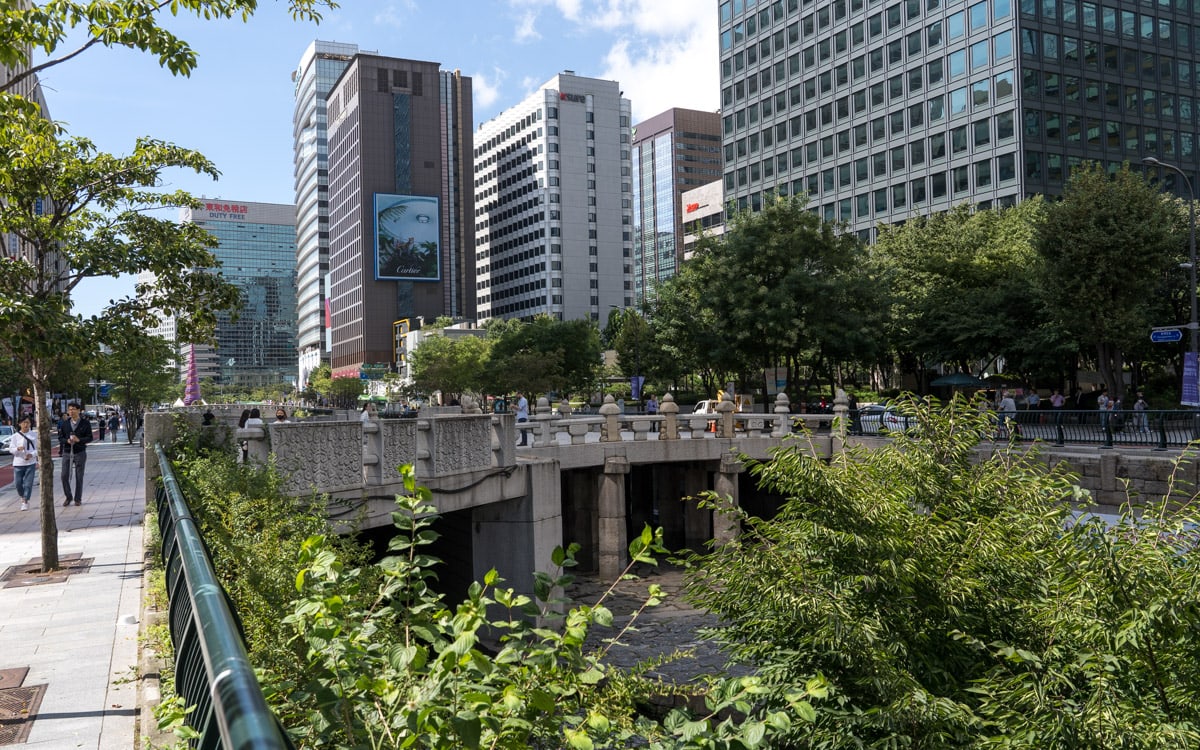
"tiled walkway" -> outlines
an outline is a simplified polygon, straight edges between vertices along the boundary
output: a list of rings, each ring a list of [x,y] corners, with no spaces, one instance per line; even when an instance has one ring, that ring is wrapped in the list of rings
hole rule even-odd
[[[139,465],[140,446],[126,444],[123,433],[121,443],[94,442],[89,446],[82,506],[63,507],[56,457],[54,480],[59,559],[91,561],[86,570],[36,583],[26,576],[0,582],[0,670],[28,667],[21,686],[45,686],[38,709],[22,746],[48,749],[133,750],[138,711],[136,669],[138,653],[138,624],[143,584],[143,470]],[[22,513],[12,484],[0,487],[0,574],[41,557],[40,512],[36,507]]]

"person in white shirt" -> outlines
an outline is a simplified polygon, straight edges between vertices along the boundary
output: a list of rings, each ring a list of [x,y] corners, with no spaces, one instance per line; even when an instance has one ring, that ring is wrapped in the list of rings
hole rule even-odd
[[[18,422],[18,431],[10,438],[9,451],[13,455],[14,483],[21,501],[21,511],[28,509],[37,468],[37,432],[32,429],[32,418],[27,415],[20,418]]]

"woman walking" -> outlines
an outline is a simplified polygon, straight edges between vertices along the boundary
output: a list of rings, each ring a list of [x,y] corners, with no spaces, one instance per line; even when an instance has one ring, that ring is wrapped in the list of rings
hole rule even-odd
[[[21,501],[21,511],[28,510],[37,468],[37,433],[32,428],[32,416],[26,415],[19,419],[17,433],[10,439],[9,452],[13,454],[14,482]]]

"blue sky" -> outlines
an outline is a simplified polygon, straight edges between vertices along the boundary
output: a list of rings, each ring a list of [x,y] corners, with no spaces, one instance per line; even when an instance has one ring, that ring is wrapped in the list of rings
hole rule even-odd
[[[194,47],[200,62],[190,78],[172,77],[150,55],[95,47],[74,60],[45,71],[42,78],[52,117],[65,124],[72,135],[89,137],[104,152],[127,153],[138,136],[147,135],[199,150],[215,162],[222,175],[218,182],[179,172],[170,175],[170,187],[189,190],[198,196],[285,203],[294,201],[292,167],[292,72],[312,39],[352,43],[379,54],[439,62],[444,69],[458,69],[473,78],[475,125],[487,121],[561,71],[619,81],[632,104],[635,122],[674,106],[714,111],[719,105],[716,4],[713,0],[448,0],[343,0],[339,9],[326,12],[320,26],[291,20],[283,0],[265,0],[249,23],[170,19],[169,27]],[[107,280],[81,285],[76,294],[76,311],[95,315],[111,297],[132,291],[132,282]]]

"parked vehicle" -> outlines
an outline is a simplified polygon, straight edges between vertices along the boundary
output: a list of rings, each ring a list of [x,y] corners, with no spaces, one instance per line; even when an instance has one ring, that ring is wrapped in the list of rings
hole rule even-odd
[[[8,425],[0,425],[0,451],[7,452],[9,448],[9,443],[15,431],[13,427]]]
[[[899,413],[891,404],[870,404],[859,407],[859,422],[861,434],[868,435],[875,435],[895,431],[904,432],[908,427],[909,419],[906,415]]]

